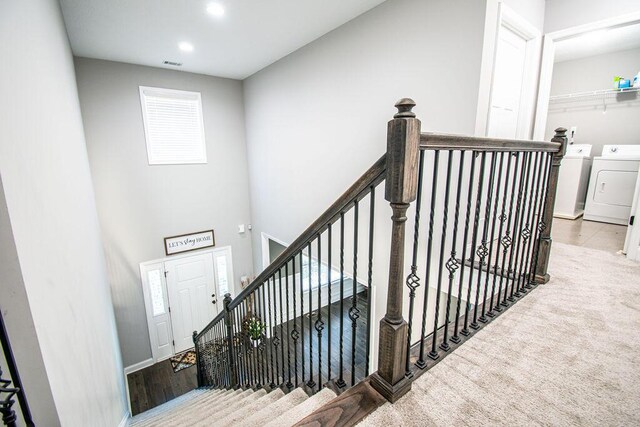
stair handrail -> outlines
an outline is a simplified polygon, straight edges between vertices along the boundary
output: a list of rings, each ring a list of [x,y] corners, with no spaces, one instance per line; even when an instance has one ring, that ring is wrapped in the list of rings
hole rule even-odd
[[[356,201],[362,199],[370,187],[378,184],[383,181],[386,175],[386,154],[384,154],[352,185],[326,210],[306,229],[268,266],[226,306],[231,310],[241,304],[252,292],[272,275],[297,253],[301,251],[309,242],[345,209]],[[225,313],[224,309],[206,326],[193,337],[195,342],[215,325],[224,319]]]
[[[27,427],[32,427],[36,424],[34,424],[24,389],[18,370],[14,355],[11,346],[1,310],[0,311],[0,342],[11,381],[0,378],[0,393],[7,393],[5,400],[0,400],[0,414],[4,423],[9,426],[16,425],[17,421],[15,413],[12,409],[14,394],[18,401],[24,422]],[[0,366],[0,376],[3,374]]]

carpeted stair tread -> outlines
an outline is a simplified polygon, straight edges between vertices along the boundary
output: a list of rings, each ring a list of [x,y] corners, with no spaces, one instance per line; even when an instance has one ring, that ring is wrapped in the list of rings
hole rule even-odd
[[[330,388],[324,388],[324,389],[295,406],[277,416],[265,424],[260,424],[266,427],[287,427],[292,426],[317,409],[334,399],[336,395]],[[274,414],[270,413],[271,418]],[[266,410],[270,408],[265,408]]]
[[[277,389],[256,400],[248,402],[232,413],[223,418],[218,421],[216,420],[212,425],[219,427],[242,425],[243,427],[247,427],[250,425],[249,420],[252,416],[251,414],[255,414],[265,408],[272,408],[281,400],[287,397],[282,390]],[[217,414],[215,419],[218,419]]]
[[[262,426],[273,418],[276,414],[280,414],[302,403],[309,398],[306,392],[301,388],[297,388],[282,398],[268,406],[262,408],[250,415],[242,421],[243,427],[257,427]]]
[[[204,394],[205,394],[210,390],[202,389],[194,389],[164,404],[160,405],[138,414],[133,417],[132,418],[129,425],[132,426],[137,425],[135,426],[141,425],[142,422],[147,420],[160,414],[166,413],[173,410],[179,410],[180,407],[187,405],[199,398]],[[216,390],[217,392],[221,392],[220,390]]]
[[[181,426],[181,421],[184,417],[194,413],[196,414],[213,405],[222,405],[226,402],[232,400],[242,392],[241,390],[230,390],[222,394],[217,395],[212,392],[208,396],[182,408],[182,410],[172,412],[166,416],[158,419],[153,423],[153,427],[160,426]]]
[[[203,411],[201,411],[187,418],[192,421],[187,424],[181,424],[195,427],[215,425],[213,423],[218,421],[230,414],[267,394],[266,390],[262,389],[257,391],[253,391],[252,388],[244,391],[234,399],[228,401],[223,405],[210,406]]]

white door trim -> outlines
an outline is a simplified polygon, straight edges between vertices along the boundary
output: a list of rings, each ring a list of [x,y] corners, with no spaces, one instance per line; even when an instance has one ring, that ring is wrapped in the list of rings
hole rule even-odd
[[[584,34],[589,32],[636,24],[640,23],[640,11],[636,12],[565,29],[546,34],[544,38],[537,102],[534,124],[533,139],[538,140],[544,140],[547,122],[548,110],[555,54],[555,43]]]
[[[531,136],[534,119],[533,111],[536,99],[536,82],[538,78],[538,64],[540,59],[542,36],[541,32],[500,0],[497,5],[497,13],[491,7],[492,2],[487,2],[487,17],[485,21],[485,38],[483,44],[483,56],[480,77],[480,85],[476,118],[475,135],[480,136],[487,136],[489,124],[496,62],[500,28],[505,27],[512,31],[526,41],[526,48],[523,81],[523,90],[520,103],[519,114],[518,128],[518,134],[527,140]],[[495,18],[495,26],[491,23]]]
[[[169,257],[160,258],[140,263],[140,270],[141,284],[143,288],[143,293],[145,305],[145,310],[147,322],[147,330],[151,346],[152,354],[152,358],[141,363],[147,364],[151,360],[150,365],[167,358],[159,358],[157,351],[158,344],[156,335],[152,330],[153,324],[151,306],[151,299],[148,290],[147,278],[145,272],[148,267],[158,264],[164,264],[168,261],[183,259],[199,255],[211,254],[213,259],[217,252],[221,252],[228,251],[229,255],[230,269],[232,275],[229,279],[230,289],[233,293],[235,281],[233,277],[233,256],[231,246],[224,246],[220,247],[210,248],[198,251],[194,251],[177,255],[173,255]],[[166,280],[164,280],[166,296],[168,302],[168,290],[166,287]],[[217,275],[214,262],[214,272],[217,281]],[[171,356],[175,355],[175,347]],[[135,370],[142,369],[135,366]],[[171,312],[168,317],[171,318]]]
[[[269,239],[283,246],[288,247],[290,244],[272,236],[262,231],[261,236],[261,240],[262,262],[262,270],[266,269],[271,263],[270,258]]]

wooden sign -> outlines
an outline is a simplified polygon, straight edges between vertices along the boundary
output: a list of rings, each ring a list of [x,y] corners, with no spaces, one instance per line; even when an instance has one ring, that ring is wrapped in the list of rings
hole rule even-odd
[[[167,256],[171,255],[215,246],[214,233],[213,229],[199,232],[169,237],[164,238],[165,252]]]

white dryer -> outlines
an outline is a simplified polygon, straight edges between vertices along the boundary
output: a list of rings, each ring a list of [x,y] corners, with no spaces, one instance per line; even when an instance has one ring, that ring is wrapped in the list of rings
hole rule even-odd
[[[624,225],[628,224],[635,192],[635,188],[640,164],[640,145],[604,145],[602,156],[594,158],[590,177],[584,214],[584,219],[589,220]]]
[[[592,163],[590,156],[592,146],[588,144],[572,144],[567,146],[567,150],[562,162],[559,173],[556,201],[553,216],[566,219],[576,219],[583,214],[589,179]]]

